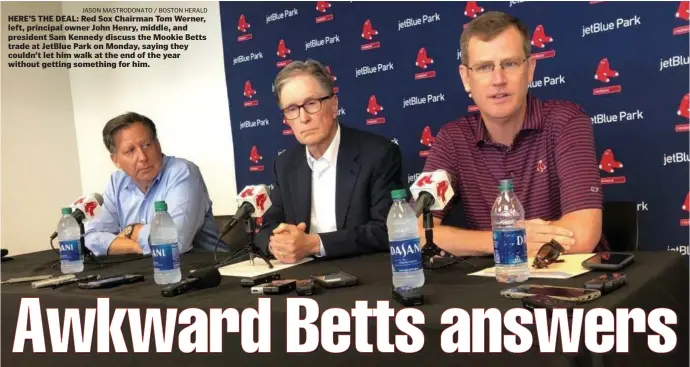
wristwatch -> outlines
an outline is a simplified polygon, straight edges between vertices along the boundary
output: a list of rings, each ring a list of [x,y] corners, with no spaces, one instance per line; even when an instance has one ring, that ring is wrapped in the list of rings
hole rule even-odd
[[[137,224],[131,224],[127,226],[126,226],[123,232],[128,239],[132,239],[132,236],[134,232],[134,230]]]

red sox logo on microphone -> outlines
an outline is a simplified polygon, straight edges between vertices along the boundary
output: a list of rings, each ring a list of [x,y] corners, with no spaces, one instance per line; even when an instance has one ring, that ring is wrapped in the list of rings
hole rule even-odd
[[[437,195],[443,202],[447,202],[446,193],[448,189],[449,185],[450,184],[446,181],[441,181],[437,186]]]
[[[252,99],[251,98],[255,95],[256,95],[256,91],[252,86],[251,81],[247,80],[244,85],[244,89],[243,93],[244,97],[251,99],[252,100],[245,101],[244,103],[244,107],[251,107],[258,106],[258,100]]]
[[[239,18],[237,30],[238,29],[239,32],[245,33],[245,34],[238,36],[237,41],[241,42],[253,39],[252,38],[252,34],[246,32],[251,26],[246,20],[245,15],[241,14]]]
[[[546,48],[546,45],[554,42],[554,38],[551,36],[546,34],[545,28],[543,24],[539,24],[535,29],[531,41],[531,45],[538,48],[542,49]],[[555,57],[557,51],[553,50],[549,50],[547,51],[533,53],[531,57],[538,60]]]
[[[89,201],[91,202],[87,202],[84,206],[84,212],[88,214],[90,217],[94,217],[95,215],[95,210],[98,206],[98,202],[94,201]]]
[[[262,193],[258,195],[256,199],[256,205],[262,212],[266,210],[265,209],[264,206],[267,199],[267,195],[264,193]]]
[[[246,198],[253,195],[253,187],[248,187],[240,194],[241,198]]]
[[[383,111],[383,106],[378,103],[375,95],[371,95],[369,98],[367,108],[367,112],[372,115],[377,116],[379,112]],[[379,117],[375,118],[371,118],[366,120],[366,124],[369,125],[381,124],[385,123],[385,117]]]
[[[682,21],[686,22],[690,21],[690,1],[680,1],[677,10],[675,14],[675,18],[679,19]],[[690,25],[684,25],[677,27],[673,28],[673,35],[678,35],[685,34],[690,32]]]
[[[285,40],[281,39],[278,44],[277,51],[277,56],[284,59],[291,53],[291,51],[286,45]],[[280,68],[284,67],[293,61],[288,59],[286,60],[280,61],[276,63],[276,65],[279,69]]]
[[[594,79],[599,81],[603,83],[609,83],[611,79],[620,75],[618,71],[612,69],[609,61],[606,57],[599,61],[596,71],[594,75]],[[616,93],[620,93],[622,90],[622,85],[612,85],[607,87],[596,88],[592,91],[594,96],[601,95]]]
[[[361,37],[368,41],[371,41],[375,35],[378,35],[378,31],[373,28],[371,20],[368,19],[364,22],[362,30]],[[363,44],[360,46],[361,51],[365,51],[380,48],[380,41]]]
[[[615,159],[612,149],[606,149],[603,153],[599,165],[599,169],[610,174],[615,172],[616,168],[617,169],[623,168],[623,164]],[[616,177],[611,177],[601,178],[601,184],[621,184],[626,182],[626,176],[618,176]]]
[[[419,68],[425,70],[434,62],[433,58],[428,57],[426,47],[421,47],[418,52],[416,58],[415,65]],[[433,78],[437,75],[435,71],[424,71],[426,72],[415,73],[415,80],[425,79],[429,78]]]
[[[326,13],[328,11],[327,10],[331,8],[331,4],[329,2],[325,1],[317,1],[316,8],[316,10],[322,13]],[[335,15],[331,14],[327,14],[325,15],[319,16],[315,19],[316,23],[321,23],[333,20]]]
[[[424,174],[418,179],[417,186],[422,187],[425,185],[429,185],[433,183],[432,179],[431,181],[432,175],[433,174]]]
[[[249,160],[255,164],[258,164],[261,159],[262,161],[262,157],[259,153],[257,146],[252,146],[251,150],[250,151],[250,155]],[[264,170],[264,166],[262,165],[257,165],[255,166],[250,166],[250,172],[260,172]]]

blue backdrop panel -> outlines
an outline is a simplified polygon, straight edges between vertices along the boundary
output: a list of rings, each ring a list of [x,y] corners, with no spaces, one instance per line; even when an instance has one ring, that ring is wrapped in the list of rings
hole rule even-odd
[[[475,2],[364,3],[324,2],[220,3],[226,74],[236,161],[237,186],[271,182],[273,158],[297,142],[281,118],[271,84],[279,70],[291,60],[317,59],[329,67],[336,80],[341,123],[385,135],[400,145],[408,182],[424,167],[425,153],[442,124],[474,111],[472,99],[464,92],[458,72],[460,62],[459,39],[464,25],[477,15],[495,9],[520,17],[533,32],[532,53],[538,60],[531,92],[543,99],[566,99],[581,104],[592,118],[606,201],[623,200],[639,203],[641,249],[665,249],[688,245],[688,62],[688,7],[687,2],[573,2],[569,3]]]

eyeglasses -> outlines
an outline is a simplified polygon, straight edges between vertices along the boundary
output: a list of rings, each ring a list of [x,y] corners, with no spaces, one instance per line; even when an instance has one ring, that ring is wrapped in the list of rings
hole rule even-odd
[[[487,62],[488,63],[483,63],[470,67],[466,67],[470,70],[474,72],[478,75],[483,76],[491,75],[495,69],[496,65],[495,63]],[[499,63],[502,69],[507,72],[514,72],[519,70],[522,65],[528,58],[523,59],[513,59],[505,60]]]
[[[319,112],[321,110],[323,101],[333,97],[333,93],[324,97],[319,98],[307,101],[307,102],[301,105],[291,105],[281,110],[284,115],[286,119],[294,119],[299,117],[302,106],[307,113],[312,114]]]
[[[551,241],[543,245],[539,250],[535,258],[532,266],[537,269],[545,268],[554,263],[563,262],[557,258],[566,251],[561,244],[554,240]]]

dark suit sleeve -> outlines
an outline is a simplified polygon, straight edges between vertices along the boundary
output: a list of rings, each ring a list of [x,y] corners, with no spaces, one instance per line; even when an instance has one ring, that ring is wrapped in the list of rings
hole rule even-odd
[[[332,258],[361,254],[388,251],[388,239],[386,223],[388,213],[392,204],[391,191],[403,188],[402,179],[402,161],[400,149],[397,145],[391,143],[384,156],[378,160],[378,166],[374,168],[369,187],[369,203],[370,220],[366,224],[333,232],[320,234],[327,257]]]
[[[279,177],[277,172],[278,158],[276,157],[273,165],[274,187],[271,191],[270,196],[272,204],[268,211],[264,213],[262,225],[258,233],[255,238],[255,242],[260,249],[267,255],[271,255],[268,250],[268,243],[273,231],[280,223],[285,222],[285,217],[282,198],[282,194]]]

